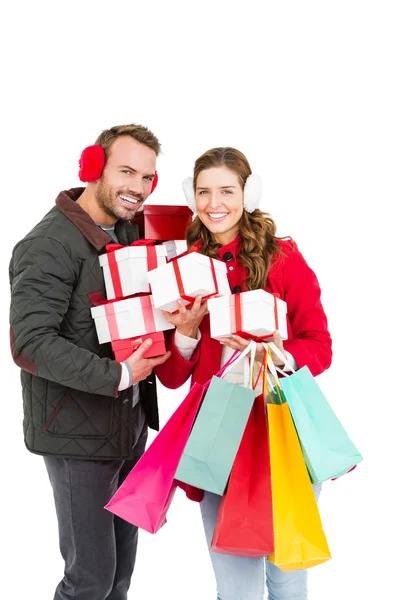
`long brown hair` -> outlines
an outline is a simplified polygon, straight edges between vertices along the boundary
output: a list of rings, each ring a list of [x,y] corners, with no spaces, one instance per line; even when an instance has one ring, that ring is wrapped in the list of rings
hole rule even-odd
[[[269,214],[257,209],[250,213],[244,210],[239,223],[240,250],[238,256],[239,261],[246,269],[248,274],[245,284],[247,290],[264,289],[273,256],[282,251],[276,240],[281,239],[276,236],[276,226]],[[206,152],[196,160],[194,168],[194,190],[195,192],[198,175],[204,170],[215,167],[226,167],[235,172],[243,189],[248,176],[252,173],[248,160],[240,151],[230,147],[218,147]],[[187,242],[189,247],[201,239],[201,253],[218,259],[218,250],[222,245],[216,242],[212,234],[197,216],[191,224],[187,233]]]

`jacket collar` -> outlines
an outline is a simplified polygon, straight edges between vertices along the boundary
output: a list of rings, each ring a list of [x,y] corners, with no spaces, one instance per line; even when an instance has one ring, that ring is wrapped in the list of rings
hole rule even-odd
[[[98,226],[88,214],[76,201],[83,192],[85,188],[81,187],[60,192],[56,200],[56,206],[74,225],[95,248],[99,251],[111,242],[113,242],[112,238],[103,230]],[[117,221],[115,228],[115,232],[118,239],[121,244],[126,245],[138,238],[138,227],[123,221]]]

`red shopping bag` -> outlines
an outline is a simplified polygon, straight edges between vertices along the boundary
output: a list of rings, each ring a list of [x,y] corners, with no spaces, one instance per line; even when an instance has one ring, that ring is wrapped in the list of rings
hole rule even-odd
[[[204,387],[195,383],[184,400],[171,417],[106,506],[106,509],[123,519],[151,533],[156,533],[166,522],[166,514],[171,503],[176,490],[177,484],[174,479],[178,464],[189,436],[205,391]]]
[[[226,494],[223,498],[219,510],[211,548],[212,552],[249,557],[264,557],[272,553],[274,549],[270,458],[268,430],[265,405],[262,394],[255,400],[232,470]]]

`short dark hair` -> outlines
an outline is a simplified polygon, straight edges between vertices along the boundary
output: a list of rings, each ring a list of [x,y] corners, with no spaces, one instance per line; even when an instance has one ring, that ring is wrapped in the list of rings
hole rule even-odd
[[[127,124],[129,125],[114,126],[109,129],[103,131],[98,137],[95,143],[103,147],[108,158],[111,146],[116,139],[121,136],[129,136],[138,142],[154,150],[157,157],[161,150],[161,145],[157,137],[145,126],[133,124]]]

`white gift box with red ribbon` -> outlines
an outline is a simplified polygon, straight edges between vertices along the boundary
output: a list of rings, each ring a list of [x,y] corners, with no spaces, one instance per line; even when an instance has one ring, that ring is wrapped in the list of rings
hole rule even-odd
[[[162,245],[139,245],[137,246],[127,246],[99,256],[100,266],[102,267],[106,289],[106,295],[108,300],[113,300],[140,293],[150,293],[148,276],[148,272],[155,268],[159,267],[167,263],[167,249]]]
[[[171,324],[165,319],[160,310],[154,307],[153,300],[151,295],[147,295],[110,302],[105,303],[91,308],[91,313],[94,320],[97,333],[100,344],[139,336],[164,330],[174,329],[174,325]]]
[[[200,295],[204,298],[220,295],[226,295],[231,293],[227,275],[227,268],[224,262],[208,257],[197,252],[191,252],[175,259],[165,265],[151,271],[148,275],[155,307],[171,312],[178,311],[177,300],[181,298],[185,305],[192,305],[196,296]]]
[[[212,298],[208,301],[208,308],[210,315],[210,330],[212,338],[217,339],[224,337],[231,337],[234,333],[246,339],[252,339],[258,342],[271,339],[275,330],[278,330],[283,340],[287,339],[288,335],[287,328],[287,303],[276,296],[264,290],[260,289],[234,294],[228,297]]]
[[[186,252],[187,250],[187,244],[186,240],[170,240],[163,243],[167,251],[167,259],[170,260]]]

